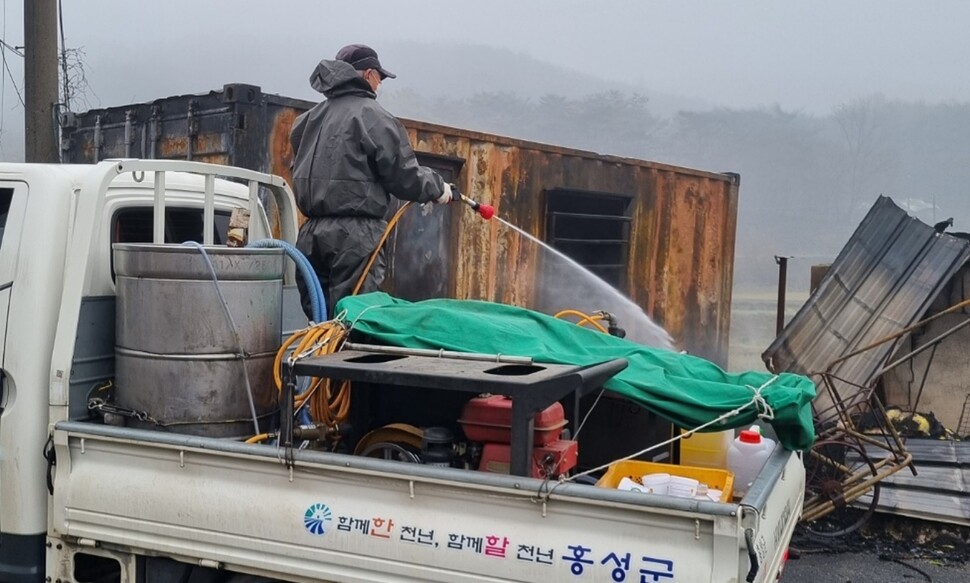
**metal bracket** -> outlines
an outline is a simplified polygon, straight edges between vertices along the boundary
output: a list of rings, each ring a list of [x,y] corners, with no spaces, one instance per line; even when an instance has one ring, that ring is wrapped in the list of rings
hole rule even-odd
[[[95,397],[88,400],[88,409],[92,411],[97,411],[103,414],[114,414],[138,420],[144,422],[149,422],[158,425],[162,425],[146,411],[141,411],[122,407],[108,402],[101,398]]]

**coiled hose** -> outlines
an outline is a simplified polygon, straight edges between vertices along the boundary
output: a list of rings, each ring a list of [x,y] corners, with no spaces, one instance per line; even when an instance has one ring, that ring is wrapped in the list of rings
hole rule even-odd
[[[348,381],[332,381],[326,378],[311,377],[307,388],[295,396],[294,406],[298,409],[304,411],[308,410],[313,421],[335,428],[346,421],[350,410],[350,393]],[[282,391],[283,381],[281,372],[283,360],[292,348],[293,359],[297,359],[309,356],[317,356],[335,353],[341,349],[348,332],[347,328],[337,319],[317,324],[297,332],[285,341],[278,352],[274,365],[274,380],[278,390]]]

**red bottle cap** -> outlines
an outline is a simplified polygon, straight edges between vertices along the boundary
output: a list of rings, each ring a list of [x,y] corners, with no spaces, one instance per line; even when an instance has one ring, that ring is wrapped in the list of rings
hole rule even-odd
[[[761,435],[757,431],[747,430],[742,430],[739,435],[739,440],[744,443],[749,443],[756,444],[761,443]]]

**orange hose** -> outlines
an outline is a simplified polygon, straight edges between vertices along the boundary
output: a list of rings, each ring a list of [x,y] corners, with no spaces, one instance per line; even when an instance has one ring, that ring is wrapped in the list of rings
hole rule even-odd
[[[598,323],[597,321],[605,318],[601,315],[588,315],[577,310],[566,309],[559,312],[553,317],[560,319],[566,316],[575,316],[581,319],[576,324],[582,327],[588,324],[590,324],[603,333],[608,333],[608,330]]]
[[[353,290],[351,295],[357,295],[359,292],[369,272],[377,258],[386,240],[407,208],[412,204],[409,200],[402,205],[389,221],[375,249],[372,253],[356,285]]]

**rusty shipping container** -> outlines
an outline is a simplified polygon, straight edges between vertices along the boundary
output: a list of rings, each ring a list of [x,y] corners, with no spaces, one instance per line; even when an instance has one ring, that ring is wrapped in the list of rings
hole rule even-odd
[[[724,365],[727,361],[739,177],[734,174],[712,173],[641,160],[616,157],[403,119],[420,162],[435,168],[473,198],[495,206],[498,216],[558,249],[597,274],[628,297],[670,332],[679,347]],[[117,157],[186,159],[241,166],[288,177],[292,157],[288,137],[294,118],[315,103],[263,93],[258,86],[234,84],[206,94],[180,96],[62,116],[62,161],[81,164]],[[548,299],[569,282],[548,280],[548,254],[496,220],[485,222],[459,205],[433,209],[431,205],[406,212],[391,240],[388,291],[403,298],[452,297],[490,300],[543,309],[553,304]]]

